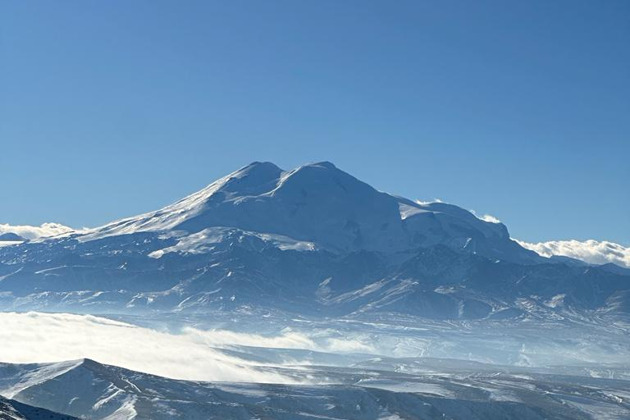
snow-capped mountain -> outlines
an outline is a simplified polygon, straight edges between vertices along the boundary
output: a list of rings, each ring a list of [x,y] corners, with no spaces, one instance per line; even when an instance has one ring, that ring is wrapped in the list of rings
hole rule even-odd
[[[53,236],[21,236],[26,230],[8,229],[0,251],[0,310],[21,312],[4,314],[0,355],[5,361],[30,362],[82,359],[55,363],[0,364],[0,418],[35,418],[40,412],[55,420],[64,415],[94,419],[321,418],[348,419],[446,418],[463,419],[510,418],[628,418],[628,340],[630,305],[630,271],[610,264],[598,266],[569,258],[546,258],[511,239],[506,226],[491,217],[480,217],[453,204],[415,201],[380,192],[324,161],[285,172],[273,164],[256,162],[218,180],[202,190],[160,210],[77,232],[62,228]],[[75,314],[21,313],[32,310]],[[227,379],[250,383],[210,382]],[[170,379],[131,369],[183,379]]]
[[[85,235],[81,240],[141,232],[180,231],[198,235],[188,242],[198,243],[199,233],[210,228],[234,228],[266,237],[287,238],[291,241],[339,253],[361,250],[391,252],[440,244],[467,249],[487,256],[518,261],[535,261],[535,254],[526,251],[509,238],[507,230],[503,224],[487,222],[456,206],[439,202],[420,203],[380,192],[326,162],[305,165],[290,171],[284,171],[269,162],[255,162],[214,182],[204,189],[160,210],[114,222]]]
[[[511,240],[506,226],[494,220],[486,221],[455,205],[438,202],[422,203],[380,192],[327,162],[309,164],[286,172],[271,163],[256,162],[214,182],[202,190],[160,210],[116,221],[98,228],[0,249],[0,307],[7,309],[37,309],[106,312],[168,311],[181,312],[261,308],[315,315],[342,315],[392,311],[439,319],[511,317],[568,310],[626,312],[630,310],[630,275],[620,268],[584,266],[545,258]]]

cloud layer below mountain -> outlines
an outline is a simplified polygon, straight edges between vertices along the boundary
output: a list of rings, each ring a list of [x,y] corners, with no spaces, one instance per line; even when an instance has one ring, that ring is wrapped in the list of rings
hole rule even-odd
[[[75,231],[71,228],[57,223],[45,223],[40,226],[16,225],[15,226],[7,224],[0,224],[0,235],[8,233],[12,233],[29,240],[60,235]]]
[[[213,344],[221,344],[232,339],[255,342],[255,335],[246,340],[242,337],[219,336],[216,340],[209,334],[186,332],[179,334],[170,334],[89,315],[31,313],[0,313],[0,362],[17,363],[41,363],[90,358],[102,363],[177,379],[216,381],[236,381],[278,383],[290,383],[294,381],[247,361],[226,355],[212,347]],[[288,337],[261,343],[269,345],[308,345],[309,341],[299,337]]]
[[[593,264],[600,264],[613,263],[623,267],[630,268],[630,249],[618,244],[612,242],[591,240],[584,241],[570,240],[564,241],[554,241],[535,243],[531,243],[520,241],[516,241],[522,246],[534,251],[543,256],[548,257],[556,255],[574,258]]]

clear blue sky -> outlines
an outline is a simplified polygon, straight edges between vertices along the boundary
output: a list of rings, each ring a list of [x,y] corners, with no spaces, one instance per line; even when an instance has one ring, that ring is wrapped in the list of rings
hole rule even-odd
[[[515,237],[531,241],[555,239],[608,239],[630,246],[630,1],[614,1],[327,1],[14,1],[0,2],[0,223],[35,224],[53,220],[76,227],[90,226],[161,207],[254,160],[270,160],[287,169],[311,161],[328,160],[379,189],[413,198],[440,199],[501,218]]]

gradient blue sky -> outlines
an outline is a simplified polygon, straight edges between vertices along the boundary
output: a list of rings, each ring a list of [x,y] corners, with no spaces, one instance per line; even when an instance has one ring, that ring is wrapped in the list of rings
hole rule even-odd
[[[53,220],[76,227],[90,226],[161,207],[254,160],[269,160],[287,169],[311,161],[327,160],[381,190],[424,200],[436,198],[494,215],[507,224],[513,237],[531,241],[555,239],[608,239],[630,246],[630,1],[615,1],[327,1],[66,1],[3,1],[0,10],[0,223],[35,224]]]

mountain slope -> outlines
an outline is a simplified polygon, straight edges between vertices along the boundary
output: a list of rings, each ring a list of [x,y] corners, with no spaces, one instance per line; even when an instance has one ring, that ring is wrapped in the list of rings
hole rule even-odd
[[[0,396],[0,420],[74,420],[78,418],[67,415],[56,413],[42,408],[30,406],[16,401],[6,399]]]

